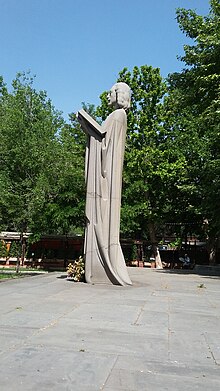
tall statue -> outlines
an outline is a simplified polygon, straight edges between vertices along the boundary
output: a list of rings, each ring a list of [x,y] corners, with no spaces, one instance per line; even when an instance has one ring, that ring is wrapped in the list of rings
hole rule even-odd
[[[112,87],[108,95],[109,105],[113,106],[115,110],[110,114],[101,126],[88,115],[84,110],[80,110],[77,115],[79,121],[83,129],[88,136],[88,141],[86,151],[86,184],[87,188],[86,201],[86,216],[87,222],[86,226],[84,250],[85,264],[85,274],[86,282],[91,283],[110,283],[118,285],[132,285],[127,269],[119,240],[121,198],[122,178],[122,174],[127,124],[127,118],[126,111],[130,106],[130,89],[126,83],[119,82]]]

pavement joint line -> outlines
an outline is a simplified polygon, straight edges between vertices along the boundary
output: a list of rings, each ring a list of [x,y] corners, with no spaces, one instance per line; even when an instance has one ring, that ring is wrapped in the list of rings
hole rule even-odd
[[[115,367],[119,357],[119,355],[117,355],[113,364],[103,384],[100,388],[100,390],[104,390],[103,389],[107,383],[109,378],[110,378],[111,374],[112,374],[113,370]]]
[[[144,307],[146,306],[146,301],[141,307],[138,314],[137,315],[136,320],[132,323],[130,324],[134,325],[137,325],[139,320],[141,316],[144,311]]]
[[[43,332],[48,329],[53,327],[57,324],[59,323],[60,319],[64,318],[66,315],[70,313],[78,307],[81,305],[76,305],[78,306],[75,306],[70,310],[67,311],[60,316],[52,322],[51,322],[45,326],[40,328],[29,327],[34,330],[33,333],[27,336],[26,337],[23,341],[17,344],[15,344],[11,346],[9,346],[9,348],[1,352],[0,351],[0,355],[9,353],[9,352],[18,350],[20,347],[25,346],[30,339],[42,332]],[[6,324],[4,327],[8,327]],[[23,325],[22,328],[23,330]]]
[[[168,320],[168,325],[167,336],[168,342],[167,340],[168,347],[167,356],[169,362],[171,359],[171,353],[170,344],[170,340],[172,333],[172,331],[170,321],[170,314],[171,310],[170,305],[170,299],[167,295],[167,300],[168,308],[167,312]]]
[[[207,340],[206,333],[202,333],[202,334],[207,345],[209,351],[215,364],[215,365],[220,366],[216,360],[211,348]]]

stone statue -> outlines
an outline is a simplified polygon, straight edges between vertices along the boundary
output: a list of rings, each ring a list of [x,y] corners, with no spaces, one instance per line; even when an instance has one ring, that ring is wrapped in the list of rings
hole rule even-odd
[[[88,115],[84,110],[80,110],[77,115],[79,121],[83,129],[88,136],[88,142],[86,152],[86,184],[87,188],[86,203],[86,214],[87,222],[85,236],[84,254],[85,258],[85,274],[86,282],[91,283],[110,283],[118,285],[132,285],[131,281],[129,277],[119,240],[122,176],[125,142],[127,126],[127,118],[126,111],[130,106],[130,89],[126,83],[119,82],[112,87],[108,95],[109,104],[113,106],[115,110],[107,118],[101,126]]]

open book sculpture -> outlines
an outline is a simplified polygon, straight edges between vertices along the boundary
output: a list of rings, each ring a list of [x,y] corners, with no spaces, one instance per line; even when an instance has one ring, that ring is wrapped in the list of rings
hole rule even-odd
[[[120,285],[132,285],[131,281],[129,277],[119,240],[120,219],[122,176],[125,142],[127,126],[127,119],[126,110],[130,105],[130,88],[124,83],[116,83],[109,92],[108,97],[109,103],[116,109],[107,118],[101,127],[88,113],[81,109],[77,115],[80,124],[88,136],[88,141],[86,151],[86,184],[87,188],[86,199],[86,217],[87,221],[85,235],[84,255],[85,259],[85,274],[86,282],[91,283],[110,283]]]

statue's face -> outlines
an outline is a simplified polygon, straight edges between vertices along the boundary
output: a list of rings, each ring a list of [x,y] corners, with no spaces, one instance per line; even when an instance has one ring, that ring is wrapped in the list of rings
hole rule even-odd
[[[115,106],[117,102],[117,98],[115,86],[113,86],[108,93],[107,97],[108,99],[109,106]]]

